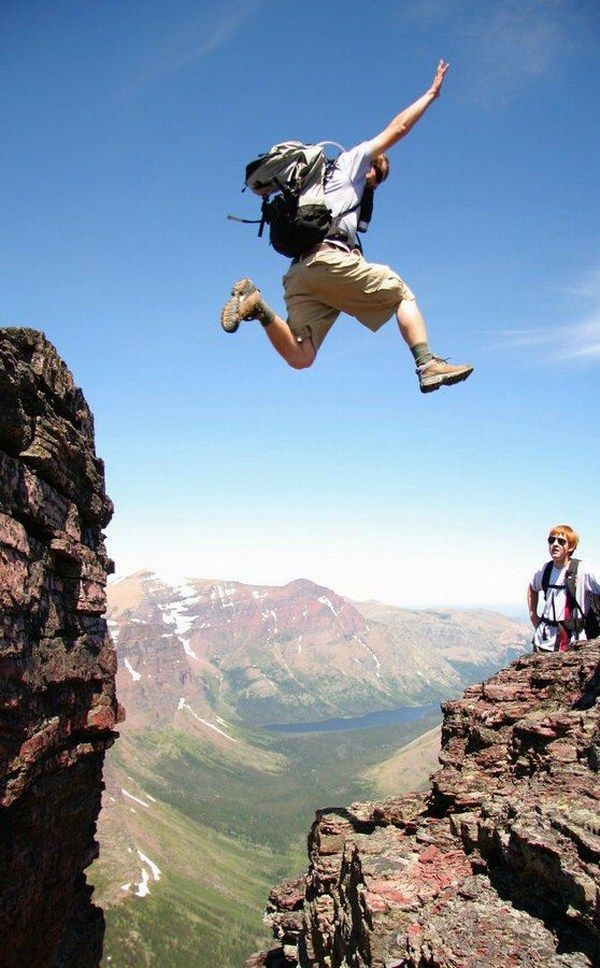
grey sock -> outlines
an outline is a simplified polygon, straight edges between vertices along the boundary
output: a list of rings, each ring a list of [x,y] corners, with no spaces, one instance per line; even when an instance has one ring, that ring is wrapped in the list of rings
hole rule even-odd
[[[417,366],[420,366],[428,362],[432,359],[433,355],[429,348],[428,342],[422,342],[416,344],[410,348]]]
[[[274,311],[261,299],[256,309],[255,314],[256,319],[261,323],[263,327],[266,327],[272,323],[275,317]]]

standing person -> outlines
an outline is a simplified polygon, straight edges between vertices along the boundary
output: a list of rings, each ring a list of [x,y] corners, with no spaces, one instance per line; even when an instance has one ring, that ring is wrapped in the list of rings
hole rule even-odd
[[[600,594],[600,582],[584,563],[572,557],[579,542],[579,535],[568,525],[557,525],[549,531],[548,542],[551,560],[535,573],[527,591],[527,600],[530,619],[535,628],[533,639],[534,651],[564,651],[573,643],[582,639],[598,636],[594,597]],[[538,616],[538,601],[541,590],[545,596],[545,603],[542,615]]]
[[[375,332],[395,314],[401,334],[413,354],[420,390],[425,393],[466,380],[473,370],[472,364],[452,365],[431,353],[425,322],[412,292],[400,276],[387,266],[369,263],[363,257],[357,242],[358,210],[365,186],[375,189],[389,176],[389,162],[385,152],[407,134],[439,95],[449,65],[440,59],[432,84],[424,94],[395,117],[380,134],[341,154],[325,186],[325,200],[335,220],[331,232],[324,241],[293,261],[283,280],[287,321],[278,316],[266,303],[251,279],[239,279],[221,313],[221,325],[226,332],[233,334],[243,320],[259,320],[274,348],[292,368],[302,369],[313,365],[322,342],[341,312],[347,313]]]

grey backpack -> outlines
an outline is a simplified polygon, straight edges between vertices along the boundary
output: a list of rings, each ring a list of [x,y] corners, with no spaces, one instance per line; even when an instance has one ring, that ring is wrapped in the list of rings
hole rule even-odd
[[[324,148],[326,144],[336,144],[332,142],[306,144],[295,140],[274,145],[270,150],[248,164],[245,170],[245,186],[263,198],[260,220],[232,219],[237,221],[250,222],[256,221],[259,225],[259,237],[263,234],[264,225],[269,224],[269,239],[275,250],[286,256],[294,258],[300,256],[324,240],[333,231],[334,221],[331,211],[326,203],[324,187],[328,174],[336,163],[327,157]],[[360,207],[360,202],[340,214],[337,219]]]

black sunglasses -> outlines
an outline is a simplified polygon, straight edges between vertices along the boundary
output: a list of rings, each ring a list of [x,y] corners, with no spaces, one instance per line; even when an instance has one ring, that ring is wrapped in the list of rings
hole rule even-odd
[[[547,540],[550,545],[556,542],[561,546],[564,547],[567,545],[567,540],[561,537],[550,535]]]

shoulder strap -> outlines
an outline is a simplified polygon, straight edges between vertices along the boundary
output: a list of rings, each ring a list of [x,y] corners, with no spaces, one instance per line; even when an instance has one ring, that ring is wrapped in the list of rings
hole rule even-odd
[[[344,153],[346,150],[342,145],[337,142],[329,140],[322,140],[324,141],[317,142],[315,146],[319,147],[323,147],[329,145],[339,148],[340,153]]]
[[[576,579],[579,562],[580,563],[579,559],[571,559],[568,566],[564,584],[567,592],[572,601],[573,613],[570,618],[556,623],[560,626],[569,630],[574,629],[578,635],[584,627],[584,616],[576,596]],[[542,587],[544,595],[547,599],[548,590],[550,586],[550,578],[554,562],[550,561],[545,565],[542,577]]]
[[[572,597],[576,602],[576,580],[579,562],[579,559],[572,558],[569,563],[566,576],[565,583]]]
[[[580,560],[572,558],[569,563],[565,582],[568,592],[571,597],[575,613],[579,613],[578,617],[574,613],[574,626],[578,633],[584,628],[585,617],[581,607],[577,599],[577,591],[576,582],[578,567]]]
[[[374,196],[374,189],[370,186],[366,184],[361,201],[357,227],[359,232],[366,232],[372,217]]]
[[[550,578],[553,566],[553,560],[546,563],[542,576],[542,589],[545,597],[547,597],[548,589],[550,581]]]

